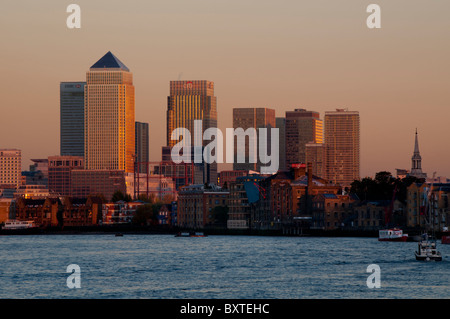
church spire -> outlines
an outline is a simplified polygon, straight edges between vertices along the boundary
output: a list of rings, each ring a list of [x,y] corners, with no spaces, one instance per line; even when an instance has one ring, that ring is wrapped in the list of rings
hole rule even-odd
[[[418,178],[426,178],[426,173],[422,173],[421,162],[422,158],[421,157],[419,149],[418,136],[417,128],[416,127],[414,152],[412,158],[412,166],[410,175],[414,176]]]

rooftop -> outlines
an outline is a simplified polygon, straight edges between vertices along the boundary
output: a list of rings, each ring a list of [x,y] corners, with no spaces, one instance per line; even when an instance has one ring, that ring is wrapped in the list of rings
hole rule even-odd
[[[104,55],[104,56],[93,65],[92,65],[90,69],[119,69],[130,72],[129,71],[129,69],[113,54],[109,51]]]

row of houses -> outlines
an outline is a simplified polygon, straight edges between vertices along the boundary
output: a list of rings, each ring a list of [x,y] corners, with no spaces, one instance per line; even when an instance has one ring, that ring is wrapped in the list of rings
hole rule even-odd
[[[347,193],[340,187],[314,175],[310,165],[297,165],[289,171],[282,171],[270,176],[251,174],[237,177],[233,180],[229,180],[221,187],[213,185],[192,185],[182,188],[178,194],[178,226],[190,228],[205,228],[219,226],[215,212],[221,207],[227,209],[226,229],[259,229],[263,230],[297,228],[305,228],[325,230],[345,229],[362,230],[377,230],[388,225],[412,228],[434,227],[436,231],[449,226],[450,214],[449,200],[450,184],[413,183],[408,189],[406,201],[394,200],[362,200],[354,194]]]

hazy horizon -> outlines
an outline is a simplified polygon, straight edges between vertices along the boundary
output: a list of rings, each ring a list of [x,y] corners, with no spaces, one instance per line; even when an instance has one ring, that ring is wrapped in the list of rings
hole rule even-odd
[[[286,111],[303,108],[320,112],[322,120],[326,111],[344,108],[361,113],[361,177],[372,176],[379,171],[389,171],[395,176],[395,168],[410,169],[416,128],[418,132],[423,171],[431,177],[433,173],[450,178],[450,143],[446,141],[446,125],[450,117],[448,79],[450,68],[450,19],[446,16],[450,8],[450,2],[396,1],[311,1],[287,0],[283,1],[249,0],[242,1],[194,0],[188,2],[180,0],[132,1],[81,1],[65,2],[27,0],[18,2],[6,0],[0,13],[0,32],[3,40],[0,91],[2,99],[0,123],[0,148],[22,149],[23,169],[27,171],[32,159],[58,155],[60,151],[60,126],[59,83],[70,81],[84,81],[88,68],[110,50],[133,72],[136,95],[136,121],[149,123],[151,162],[161,159],[161,146],[165,145],[167,100],[170,80],[209,80],[215,83],[219,129],[232,128],[232,109],[238,107],[266,107],[276,109],[276,117],[284,117]],[[66,8],[71,2],[81,6],[81,29],[68,29]],[[368,29],[366,8],[372,2],[381,6],[381,29]]]

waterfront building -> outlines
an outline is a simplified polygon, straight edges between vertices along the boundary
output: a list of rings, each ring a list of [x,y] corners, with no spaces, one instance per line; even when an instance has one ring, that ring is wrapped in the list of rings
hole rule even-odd
[[[104,203],[102,207],[102,224],[107,225],[130,224],[133,218],[136,213],[136,211],[140,206],[146,204],[140,201],[132,202],[119,201],[114,203]]]
[[[359,230],[379,230],[385,226],[385,215],[391,204],[391,200],[374,200],[370,201],[363,201],[355,205],[356,222]]]
[[[48,188],[44,185],[22,185],[21,184],[14,194],[14,198],[37,199],[41,199],[50,196],[50,192]]]
[[[125,172],[122,170],[85,170],[73,169],[71,172],[71,197],[86,198],[89,196],[103,196],[105,200],[110,200],[115,192],[119,191],[125,194],[126,192]]]
[[[15,200],[11,198],[0,198],[0,224],[5,222],[7,220],[11,219],[15,219]]]
[[[207,140],[195,141],[194,139],[195,135],[202,137],[206,129],[213,128],[217,128],[217,99],[214,95],[214,82],[203,80],[193,81],[170,81],[170,95],[168,96],[167,119],[167,142],[166,146],[170,149],[181,141],[181,137],[172,140],[172,133],[177,134],[181,132],[177,129],[185,128],[191,133],[191,140],[181,142],[183,146],[201,147],[203,153],[203,148],[211,142]],[[202,178],[201,183],[217,183],[217,163],[215,162],[210,164],[205,162],[202,155],[201,163],[195,163],[196,169],[200,174]],[[195,132],[194,120],[201,120],[201,131]]]
[[[143,195],[147,198],[154,197],[156,199],[164,201],[172,200],[176,200],[177,196],[177,192],[175,182],[172,178],[154,174],[149,175],[144,173],[136,174],[127,173],[125,176],[126,188],[126,193],[130,195],[133,198],[138,198]]]
[[[134,171],[135,138],[135,89],[133,83],[133,75],[127,67],[115,56],[110,51],[92,66],[86,74],[84,124],[85,122],[85,148],[84,157],[86,170],[120,170],[131,173]]]
[[[317,195],[313,198],[313,213],[311,227],[312,229],[333,230],[343,228],[345,227],[356,228],[356,217],[352,206],[358,203],[358,198],[354,195],[348,195],[330,194],[326,193]]]
[[[259,148],[264,142],[268,154],[271,154],[271,128],[276,128],[275,114],[275,110],[267,108],[233,108],[233,129],[241,128],[245,131],[248,129],[256,129],[256,136],[252,139],[251,135],[245,140],[244,144],[240,144],[235,137],[234,148],[234,155],[233,170],[244,170],[248,171],[251,170],[260,172],[261,168],[261,165],[265,166],[266,164],[261,163],[259,156]],[[267,128],[267,140],[260,140],[258,128]],[[243,152],[245,161],[244,163],[238,163],[237,158],[237,153],[242,154]],[[250,151],[253,153],[254,157],[250,159]],[[273,147],[278,147],[278,145],[274,145]]]
[[[248,174],[248,175],[237,177],[235,181],[230,182],[228,187],[229,193],[228,206],[229,208],[227,224],[227,229],[261,229],[268,221],[266,217],[258,207],[258,202],[265,194],[258,185],[266,177],[258,174]]]
[[[17,149],[0,149],[0,188],[18,188],[21,184],[22,158],[21,151]]]
[[[238,177],[240,177],[254,174],[258,174],[260,173],[255,171],[237,170],[224,170],[219,173],[219,178],[218,185],[223,188],[224,187],[228,188],[228,186],[231,182],[235,182]]]
[[[77,169],[79,170],[84,168],[84,158],[79,156],[49,156],[48,159],[49,191],[54,194],[57,194],[61,196],[70,196],[72,193],[71,187],[72,173],[73,170]]]
[[[229,191],[221,188],[214,184],[193,184],[181,188],[178,194],[177,221],[178,226],[185,228],[200,229],[210,226],[214,226],[216,222],[215,209],[218,207],[226,208],[228,201]]]
[[[84,128],[85,98],[84,94],[86,82],[60,82],[60,154],[63,156],[84,156]]]
[[[286,163],[288,170],[292,164],[306,164],[306,143],[323,143],[323,122],[319,117],[319,113],[314,111],[308,111],[304,109],[295,109],[295,111],[286,111],[286,118],[285,144],[286,152]]]
[[[16,199],[16,219],[20,221],[33,221],[37,227],[54,227],[60,225],[61,220],[62,219],[58,220],[58,214],[61,210],[62,205],[61,200],[57,197],[45,197],[33,199],[27,198],[23,196]]]
[[[327,173],[325,178],[343,187],[350,187],[352,182],[360,179],[360,121],[359,112],[355,111],[349,111],[345,109],[338,109],[334,111],[325,112],[324,123],[325,121],[325,141],[327,149],[327,158],[326,167]]]
[[[148,123],[135,122],[135,151],[137,166],[136,168],[138,173],[147,173],[147,162],[149,162],[149,127]]]

